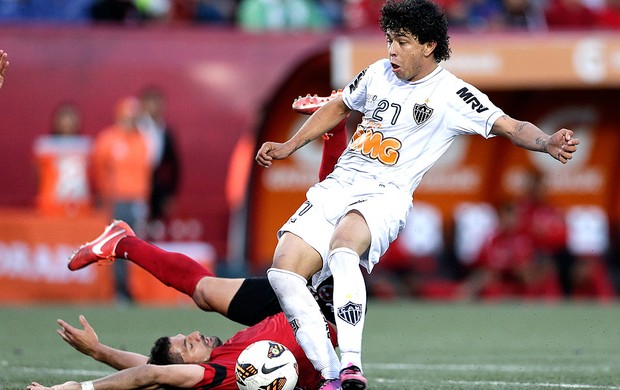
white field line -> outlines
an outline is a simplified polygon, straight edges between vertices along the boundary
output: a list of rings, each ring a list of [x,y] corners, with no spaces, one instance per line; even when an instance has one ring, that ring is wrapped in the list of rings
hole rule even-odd
[[[40,374],[67,375],[84,376],[93,377],[97,377],[97,378],[109,375],[116,371],[110,370],[106,371],[102,370],[95,370],[73,369],[52,368],[48,367],[20,367],[4,366],[0,366],[0,369],[6,368],[13,372],[35,373]]]
[[[519,365],[487,365],[429,364],[392,364],[368,363],[363,366],[371,370],[426,370],[431,369],[453,371],[527,372],[548,372],[573,371],[578,367],[547,367]],[[448,384],[471,387],[490,386],[501,387],[544,388],[599,390],[620,390],[620,386],[579,384],[564,383],[492,381],[445,380],[441,382]],[[81,376],[94,378],[109,375],[115,371],[53,368],[47,367],[11,367],[7,365],[0,365],[0,368],[10,369],[13,373],[17,371],[28,373]],[[397,380],[389,378],[374,378],[370,379],[379,383],[423,384],[427,381],[407,380]],[[587,367],[579,366],[579,370],[586,370],[590,372],[608,372],[613,368],[606,366],[591,366]]]
[[[473,387],[489,387],[491,386],[516,388],[516,387],[541,389],[542,388],[571,389],[600,390],[620,390],[620,386],[610,385],[568,384],[570,383],[550,383],[544,382],[540,383],[530,382],[489,381],[475,381],[453,380],[440,381],[447,384],[462,386]],[[386,378],[372,378],[371,381],[375,381],[379,383],[410,385],[423,385],[428,384],[431,382],[412,380],[398,380]]]
[[[565,365],[559,366],[537,365],[494,364],[419,364],[415,363],[411,364],[394,364],[372,363],[364,363],[364,369],[379,370],[427,370],[450,371],[462,371],[466,372],[477,371],[502,372],[573,372],[578,371],[582,372],[595,373],[599,372],[606,373],[618,368],[617,366],[599,365]]]

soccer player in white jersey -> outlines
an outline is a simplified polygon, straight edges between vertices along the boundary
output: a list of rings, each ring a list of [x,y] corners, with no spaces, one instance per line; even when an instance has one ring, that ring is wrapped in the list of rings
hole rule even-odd
[[[487,138],[497,135],[510,139],[515,145],[529,150],[543,152],[565,164],[571,159],[579,143],[571,130],[563,128],[549,135],[531,123],[511,118],[492,103],[486,95],[440,66],[440,62],[450,57],[447,20],[439,7],[429,0],[389,0],[381,9],[380,25],[387,38],[388,58],[379,60],[358,74],[344,89],[342,96],[331,100],[312,115],[295,135],[285,142],[265,142],[256,154],[257,163],[267,169],[276,160],[283,159],[335,126],[353,110],[363,112],[363,119],[331,175],[308,190],[306,201],[280,230],[272,267],[268,271],[268,278],[297,337],[306,354],[326,380],[322,390],[366,389],[367,381],[363,375],[361,359],[362,337],[366,307],[365,286],[360,264],[369,272],[401,230],[412,207],[412,197],[423,176],[448,148],[457,135],[477,134]],[[339,334],[340,358],[330,344],[321,312],[306,287],[306,280],[312,277],[315,283],[332,273],[334,281],[333,300]]]

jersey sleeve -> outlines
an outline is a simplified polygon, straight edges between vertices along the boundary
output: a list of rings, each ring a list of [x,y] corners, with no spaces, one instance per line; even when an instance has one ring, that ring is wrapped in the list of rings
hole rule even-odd
[[[450,102],[452,109],[452,113],[451,117],[452,123],[450,127],[455,129],[460,134],[477,134],[486,138],[490,138],[496,136],[490,133],[495,121],[505,113],[491,101],[488,96],[473,86],[459,79],[455,89],[455,94],[451,97]]]
[[[380,62],[376,62],[360,72],[356,76],[346,87],[343,91],[343,102],[352,110],[364,112],[366,102],[367,88],[369,81],[372,77],[372,74]]]
[[[200,364],[204,369],[204,375],[202,380],[193,386],[194,389],[216,389],[225,388],[220,385],[230,382],[230,377],[228,381],[224,381],[227,379],[228,371],[225,366],[219,364],[211,363]]]

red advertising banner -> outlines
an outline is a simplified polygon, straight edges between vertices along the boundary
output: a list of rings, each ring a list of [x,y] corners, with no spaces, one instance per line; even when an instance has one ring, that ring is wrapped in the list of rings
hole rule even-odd
[[[104,301],[113,298],[113,286],[110,267],[88,267],[78,272],[70,272],[66,266],[69,255],[81,244],[96,237],[109,222],[107,216],[98,214],[73,218],[46,216],[30,211],[3,209],[0,212],[0,292],[0,302],[7,303],[52,302],[73,302]]]
[[[28,210],[0,209],[0,304],[17,304],[49,302],[77,303],[114,301],[114,286],[111,266],[92,266],[73,272],[67,268],[67,261],[72,252],[85,242],[92,240],[99,235],[110,221],[106,214],[90,214],[72,218],[51,216]],[[191,304],[190,298],[164,285],[139,267],[131,264],[128,270],[129,284],[133,297],[137,303],[158,305]],[[157,246],[168,251],[182,253],[192,258],[208,269],[213,270],[215,263],[215,249],[205,242],[155,242]]]

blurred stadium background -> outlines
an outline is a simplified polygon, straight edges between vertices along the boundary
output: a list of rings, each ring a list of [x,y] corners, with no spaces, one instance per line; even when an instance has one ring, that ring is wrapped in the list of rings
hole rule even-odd
[[[269,266],[277,229],[303,201],[305,190],[316,181],[321,147],[319,140],[268,170],[259,170],[252,160],[257,146],[267,139],[284,140],[306,119],[289,108],[294,98],[307,93],[325,95],[343,86],[360,70],[385,54],[385,42],[376,22],[381,1],[365,0],[166,0],[152,1],[57,0],[0,0],[0,48],[9,53],[11,66],[1,94],[0,148],[3,152],[0,187],[0,304],[62,303],[109,303],[114,299],[110,267],[94,267],[71,274],[65,267],[66,258],[76,246],[97,236],[112,216],[93,206],[82,210],[57,198],[58,208],[41,207],[40,165],[47,159],[59,160],[76,151],[36,148],[38,138],[49,133],[53,110],[62,102],[75,102],[82,115],[82,134],[91,138],[113,121],[117,100],[155,84],[166,94],[166,117],[175,132],[182,170],[180,187],[171,214],[150,231],[150,239],[165,248],[186,253],[222,275],[260,275]],[[617,0],[441,0],[450,20],[453,57],[444,66],[487,93],[507,114],[535,122],[549,133],[564,126],[575,130],[582,143],[574,160],[565,167],[546,156],[522,151],[502,139],[461,138],[427,176],[417,193],[411,221],[368,283],[370,293],[381,300],[402,297],[425,300],[460,299],[459,287],[470,275],[487,237],[498,227],[500,204],[525,197],[528,175],[535,171],[543,179],[545,199],[563,216],[560,224],[544,223],[542,237],[552,239],[564,256],[549,262],[560,289],[547,293],[508,296],[490,291],[488,298],[615,301],[620,283],[617,241],[620,218],[620,155],[616,151],[620,138],[617,114],[620,97],[620,7]],[[187,303],[187,299],[159,284],[139,269],[130,268],[131,288],[137,303],[172,305]]]

